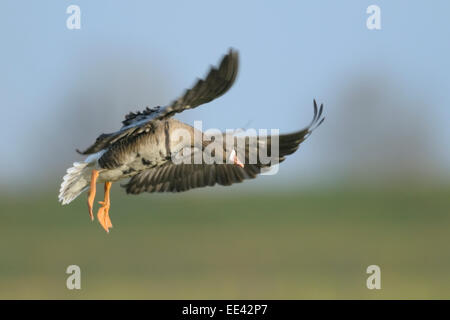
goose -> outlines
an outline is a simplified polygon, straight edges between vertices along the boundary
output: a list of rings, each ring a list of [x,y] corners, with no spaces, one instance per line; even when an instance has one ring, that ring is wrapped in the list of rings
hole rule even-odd
[[[197,80],[193,87],[185,91],[183,95],[165,107],[146,108],[142,111],[128,113],[122,123],[122,127],[116,132],[99,135],[93,144],[83,151],[75,150],[86,157],[84,161],[76,162],[67,170],[60,188],[59,199],[62,205],[69,204],[83,192],[88,190],[87,200],[90,219],[94,220],[93,207],[98,183],[104,183],[104,198],[97,213],[97,219],[105,231],[109,232],[112,225],[109,213],[111,204],[110,191],[112,183],[124,179],[131,178],[123,186],[128,194],[138,194],[144,192],[182,192],[196,188],[218,185],[226,186],[253,178],[283,161],[287,155],[294,153],[300,145],[324,120],[322,116],[323,104],[319,106],[313,100],[314,114],[312,121],[306,128],[289,134],[259,135],[255,139],[229,132],[209,137],[199,129],[172,118],[176,114],[209,102],[225,94],[234,84],[238,71],[239,60],[237,50],[231,49],[222,58],[218,67],[211,67],[206,78]],[[197,158],[208,149],[212,150],[211,157]],[[260,154],[264,150],[269,157],[269,161]],[[224,144],[223,139],[229,143]]]

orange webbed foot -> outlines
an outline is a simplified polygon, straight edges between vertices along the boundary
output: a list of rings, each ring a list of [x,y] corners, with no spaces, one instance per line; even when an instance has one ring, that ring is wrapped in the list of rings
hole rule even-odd
[[[104,201],[99,201],[99,204],[103,205],[99,208],[97,215],[98,220],[101,225],[105,230],[105,231],[109,233],[109,229],[113,227],[109,216],[110,202],[110,194],[109,194],[112,183],[110,182],[106,182],[105,185],[105,192]]]
[[[110,206],[109,203],[107,203],[103,201],[99,201],[99,203],[103,206],[99,208],[97,215],[98,220],[101,225],[105,230],[105,231],[109,233],[109,229],[113,227],[109,216],[109,210]]]

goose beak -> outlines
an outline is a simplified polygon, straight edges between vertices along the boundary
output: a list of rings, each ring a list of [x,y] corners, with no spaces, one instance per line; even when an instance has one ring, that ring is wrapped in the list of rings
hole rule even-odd
[[[235,165],[240,166],[238,167],[244,168],[244,164],[238,159],[236,151],[233,149],[230,156],[230,162],[231,160],[234,164]]]
[[[242,168],[244,168],[244,164],[236,157],[235,156],[234,163],[234,164]]]

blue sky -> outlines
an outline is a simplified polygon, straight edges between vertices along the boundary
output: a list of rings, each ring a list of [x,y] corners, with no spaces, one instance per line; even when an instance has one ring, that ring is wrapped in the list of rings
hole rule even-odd
[[[415,113],[431,116],[435,139],[430,144],[440,145],[443,150],[441,165],[448,170],[450,129],[450,92],[449,87],[450,25],[448,18],[450,3],[445,1],[252,1],[73,1],[1,1],[0,28],[2,47],[0,54],[0,102],[3,119],[1,147],[3,156],[0,162],[2,182],[23,181],[33,172],[26,160],[32,159],[43,167],[47,158],[68,150],[57,150],[47,141],[56,139],[63,125],[55,126],[68,106],[66,98],[74,95],[74,87],[84,83],[92,90],[103,81],[104,69],[97,67],[109,59],[113,67],[108,70],[108,82],[103,89],[110,92],[115,119],[98,117],[98,129],[87,132],[93,137],[88,141],[79,139],[75,131],[69,145],[87,146],[99,133],[118,128],[122,114],[148,105],[169,103],[207,71],[208,66],[216,63],[229,47],[238,48],[241,56],[241,69],[235,87],[225,96],[211,104],[178,116],[182,120],[190,122],[201,118],[207,127],[228,128],[240,127],[251,121],[250,126],[258,128],[278,128],[282,131],[292,131],[308,123],[312,113],[312,98],[325,103],[328,122],[340,111],[335,102],[349,78],[362,74],[369,77],[382,75],[394,83],[398,91],[414,100],[427,101],[428,110],[416,109]],[[314,148],[313,139],[326,140],[327,131],[318,132],[286,168],[289,176],[300,164],[312,172],[320,170],[314,165],[322,154]],[[366,28],[366,9],[371,3],[381,7],[381,30],[371,31]],[[66,29],[66,9],[71,3],[81,7],[81,30]],[[149,83],[133,82],[132,74],[126,75],[131,64],[136,70],[157,70],[148,75]],[[64,149],[64,143],[57,143],[58,148]],[[121,94],[122,89],[132,92]]]

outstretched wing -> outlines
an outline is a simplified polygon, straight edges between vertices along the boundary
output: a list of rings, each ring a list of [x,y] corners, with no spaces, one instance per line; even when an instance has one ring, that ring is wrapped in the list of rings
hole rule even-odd
[[[186,90],[182,96],[164,108],[159,107],[151,108],[147,108],[143,111],[137,112],[131,112],[125,116],[125,120],[122,121],[123,127],[118,131],[113,133],[100,135],[92,145],[84,151],[77,151],[83,154],[90,154],[95,153],[105,148],[121,139],[150,131],[152,126],[152,121],[159,120],[170,117],[185,110],[194,108],[198,106],[209,102],[219,97],[227,92],[233,84],[236,78],[238,70],[238,52],[232,49],[222,59],[218,68],[214,67],[211,68],[206,78],[197,80],[196,84],[190,89]]]
[[[239,61],[238,56],[238,52],[230,49],[227,55],[223,57],[218,68],[212,67],[211,68],[205,80],[199,78],[193,88],[186,90],[182,96],[160,111],[156,118],[161,119],[173,116],[175,113],[179,113],[185,110],[194,108],[198,106],[209,102],[219,97],[227,92],[233,84],[236,78],[238,71],[238,67]]]
[[[270,167],[273,163],[262,163],[259,156],[255,164],[249,164],[249,156],[251,152],[257,152],[258,155],[260,150],[253,150],[262,146],[259,142],[255,145],[250,144],[247,137],[235,137],[235,139],[246,139],[243,145],[244,150],[237,150],[238,154],[243,151],[245,152],[245,164],[243,168],[232,164],[176,164],[169,162],[160,167],[149,169],[133,176],[127,184],[122,186],[126,188],[126,192],[132,194],[138,194],[144,192],[181,192],[200,187],[219,185],[229,185],[240,182],[247,179],[253,179],[265,168]],[[299,146],[310,134],[315,129],[323,122],[322,114],[323,106],[318,109],[314,100],[314,117],[310,125],[304,129],[290,134],[282,135],[278,136],[279,149],[277,159],[275,159],[275,163],[279,163],[285,160],[285,157],[295,152]],[[270,135],[268,139],[264,139],[264,146],[270,150],[271,145],[274,140]],[[235,146],[240,144],[235,141]]]

